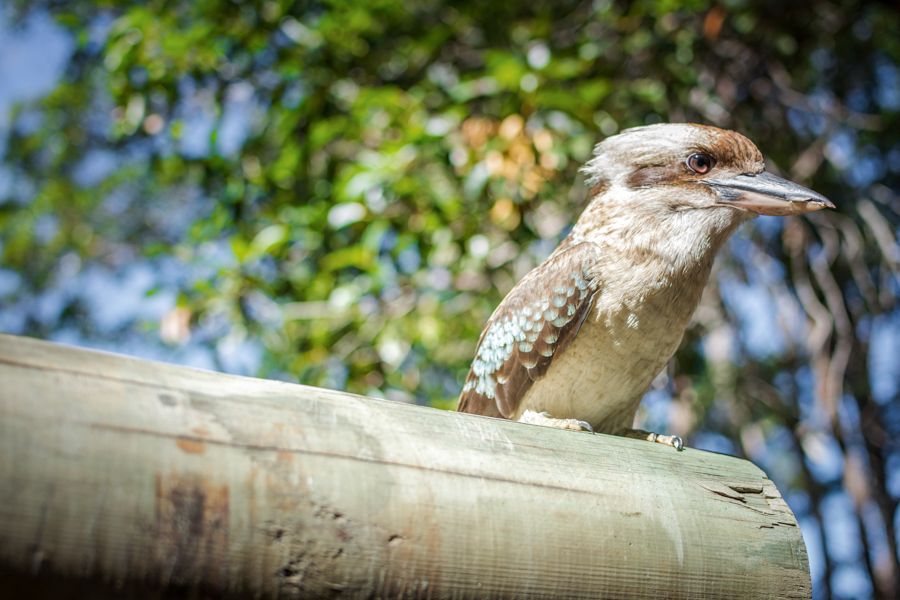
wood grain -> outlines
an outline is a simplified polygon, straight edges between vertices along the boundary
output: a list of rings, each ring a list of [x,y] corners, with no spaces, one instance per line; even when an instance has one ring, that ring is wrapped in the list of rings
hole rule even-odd
[[[0,334],[0,579],[53,597],[70,597],[74,590],[148,597],[182,593],[192,596],[478,598],[808,598],[811,594],[806,552],[796,520],[769,479],[753,464],[732,457],[608,436],[553,430],[495,419],[365,398],[323,389],[196,370]]]

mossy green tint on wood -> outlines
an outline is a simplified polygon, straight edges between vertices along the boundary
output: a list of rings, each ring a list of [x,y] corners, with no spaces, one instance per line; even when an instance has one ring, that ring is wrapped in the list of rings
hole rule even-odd
[[[538,598],[542,597],[691,598],[809,598],[810,584],[805,548],[795,518],[765,474],[746,460],[689,449],[683,452],[640,441],[550,429],[360,397],[322,389],[196,370],[0,335],[0,578],[48,595],[72,590],[150,596],[178,592],[266,597]]]

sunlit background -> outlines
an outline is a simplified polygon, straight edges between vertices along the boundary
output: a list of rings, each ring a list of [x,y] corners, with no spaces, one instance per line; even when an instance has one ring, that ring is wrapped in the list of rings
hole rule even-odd
[[[900,14],[889,3],[748,1],[480,1],[246,2],[207,0],[192,2],[0,2],[0,331],[207,368],[331,387],[406,402],[453,408],[481,327],[503,294],[561,240],[586,199],[577,171],[597,140],[630,126],[663,121],[698,121],[741,130],[759,144],[772,168],[832,198],[840,208],[801,218],[760,218],[737,233],[723,254],[680,352],[651,388],[638,417],[645,428],[681,434],[693,446],[750,458],[773,478],[802,524],[817,598],[900,597],[897,545],[900,522],[900,278],[900,118]]]

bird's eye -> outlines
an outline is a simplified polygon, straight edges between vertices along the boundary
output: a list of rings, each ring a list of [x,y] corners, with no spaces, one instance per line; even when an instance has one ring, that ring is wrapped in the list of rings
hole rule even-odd
[[[715,165],[716,163],[715,159],[710,155],[702,153],[694,153],[687,158],[687,166],[694,172],[701,175],[708,173]]]

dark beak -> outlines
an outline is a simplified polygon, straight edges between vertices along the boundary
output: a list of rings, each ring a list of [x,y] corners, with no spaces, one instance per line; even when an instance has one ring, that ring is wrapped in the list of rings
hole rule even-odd
[[[742,174],[726,178],[701,180],[716,191],[720,204],[743,209],[765,215],[792,215],[816,211],[825,208],[836,208],[832,202],[818,193],[796,183],[764,171],[757,174]]]

